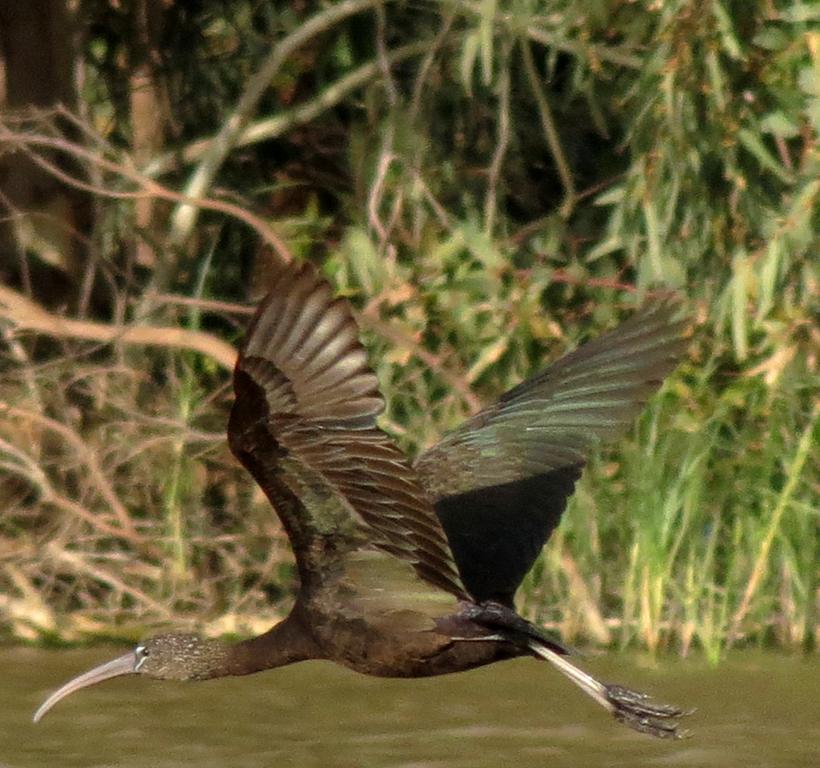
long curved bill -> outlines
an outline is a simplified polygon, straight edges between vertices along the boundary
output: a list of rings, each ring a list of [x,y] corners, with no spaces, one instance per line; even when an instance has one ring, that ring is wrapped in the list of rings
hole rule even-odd
[[[32,718],[34,723],[39,722],[45,714],[61,700],[76,691],[114,677],[137,673],[135,655],[132,651],[122,656],[98,666],[74,678],[50,695],[37,710]]]

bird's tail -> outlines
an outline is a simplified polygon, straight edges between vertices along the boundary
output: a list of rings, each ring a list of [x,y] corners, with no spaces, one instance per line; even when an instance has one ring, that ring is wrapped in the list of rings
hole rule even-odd
[[[612,714],[615,719],[638,731],[662,738],[683,738],[690,735],[679,728],[678,718],[691,713],[674,706],[652,703],[649,696],[614,684],[607,684],[602,682],[570,662],[567,656],[556,651],[547,643],[535,637],[527,637],[527,646],[533,654],[549,662],[594,700]]]

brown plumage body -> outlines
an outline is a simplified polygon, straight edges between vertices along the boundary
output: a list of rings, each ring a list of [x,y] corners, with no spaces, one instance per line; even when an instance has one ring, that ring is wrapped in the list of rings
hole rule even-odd
[[[655,736],[678,736],[678,708],[653,704],[641,694],[596,680],[569,661],[566,648],[514,612],[513,594],[560,518],[592,444],[622,433],[680,356],[682,323],[675,320],[673,302],[653,303],[614,331],[583,346],[516,387],[410,464],[375,421],[384,406],[348,304],[336,298],[312,266],[281,268],[250,326],[234,372],[235,401],[227,430],[231,450],[258,482],[282,521],[294,549],[301,585],[289,617],[261,636],[231,645],[186,634],[157,635],[132,651],[69,682],[40,706],[35,721],[67,694],[113,676],[136,673],[163,679],[199,679],[248,674],[310,659],[329,659],[364,674],[392,677],[420,677],[456,672],[523,655],[546,659],[620,721]]]
[[[435,621],[425,615],[411,612],[379,621],[357,612],[333,610],[334,597],[325,605],[321,596],[310,602],[300,596],[289,616],[269,633],[230,646],[223,665],[214,676],[221,676],[226,669],[233,675],[247,674],[300,661],[322,659],[334,661],[363,674],[382,677],[426,677],[466,670],[528,653],[502,641],[484,640],[490,633],[461,612],[458,604],[451,605],[452,612]]]

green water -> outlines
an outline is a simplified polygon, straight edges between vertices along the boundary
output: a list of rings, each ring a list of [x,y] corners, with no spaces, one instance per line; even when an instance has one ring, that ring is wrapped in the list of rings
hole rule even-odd
[[[601,766],[708,766],[753,768],[769,766],[820,767],[820,665],[817,659],[738,653],[715,671],[699,660],[670,660],[653,667],[620,654],[585,660],[586,667],[599,675],[655,694],[659,700],[698,708],[687,724],[695,734],[685,742],[661,742],[619,726],[545,663],[522,659],[440,679],[397,681],[366,678],[327,663],[313,662],[245,678],[195,683],[164,683],[135,678],[116,679],[62,701],[37,727],[29,719],[44,696],[67,678],[123,650],[51,651],[12,649],[0,651],[0,768],[127,766],[133,768],[300,766],[367,768],[503,768],[507,766],[594,767]]]

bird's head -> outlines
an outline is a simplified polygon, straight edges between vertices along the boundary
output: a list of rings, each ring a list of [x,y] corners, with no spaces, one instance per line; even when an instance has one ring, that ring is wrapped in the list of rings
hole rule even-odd
[[[173,680],[189,680],[206,679],[223,674],[228,652],[228,647],[218,641],[204,639],[196,635],[180,633],[159,635],[139,644],[131,651],[117,658],[96,667],[72,679],[48,697],[34,714],[34,722],[38,722],[59,701],[76,691],[114,677],[137,674],[156,679]]]

